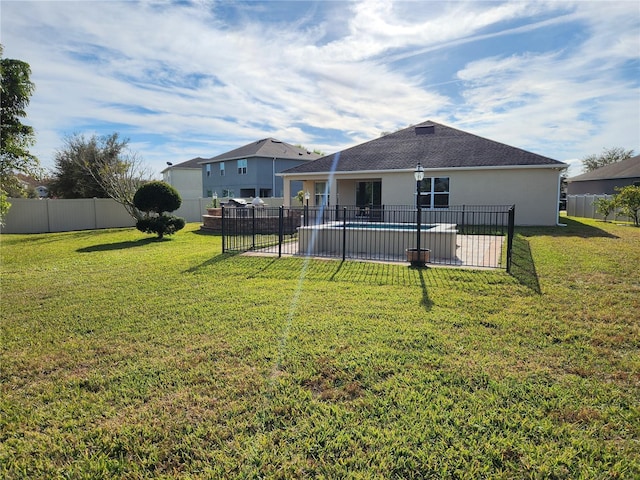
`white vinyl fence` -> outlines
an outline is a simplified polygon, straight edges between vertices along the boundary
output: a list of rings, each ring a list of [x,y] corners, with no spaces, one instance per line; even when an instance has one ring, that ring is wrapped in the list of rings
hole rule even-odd
[[[120,204],[111,199],[98,198],[88,199],[36,199],[10,198],[11,206],[5,220],[5,225],[2,229],[2,233],[40,233],[126,227],[135,226],[135,221]],[[202,216],[211,200],[207,199],[191,199],[183,200],[181,207],[172,214],[185,218],[186,222],[197,222],[202,221]]]
[[[611,199],[613,195],[599,194],[585,194],[581,195],[567,195],[567,215],[570,216],[598,219],[603,220],[604,218],[601,214],[597,212],[594,203],[597,199],[603,198],[607,199]],[[616,217],[613,212],[608,218],[608,220],[612,220]]]
[[[88,199],[38,199],[10,198],[11,206],[5,220],[5,226],[0,229],[1,233],[41,233],[126,227],[135,226],[135,221],[120,204],[111,199],[98,198]],[[188,222],[202,222],[202,215],[207,214],[206,207],[212,203],[212,198],[201,198],[197,199],[183,199],[181,207],[171,214],[184,218]],[[284,203],[282,198],[264,198],[265,205],[279,207]],[[222,198],[219,202],[229,200]],[[252,199],[246,199],[249,204]]]

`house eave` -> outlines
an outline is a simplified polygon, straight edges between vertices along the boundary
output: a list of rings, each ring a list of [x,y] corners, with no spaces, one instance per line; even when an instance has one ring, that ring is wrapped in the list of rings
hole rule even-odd
[[[282,157],[280,156],[272,157],[261,155],[249,155],[247,156],[228,157],[214,160],[207,160],[197,163],[200,165],[211,164],[223,162],[230,161],[245,159],[259,158],[281,160],[288,160],[297,161],[301,160],[308,161],[312,161],[316,159],[304,158],[303,156],[295,157]]]
[[[213,160],[207,160],[197,163],[200,165],[219,163],[221,162],[237,160],[244,159],[254,158],[256,156],[254,155],[250,155],[248,156],[229,157]]]
[[[576,179],[570,179],[572,178],[567,179],[567,183],[593,182],[597,182],[614,180],[623,180],[639,178],[637,175],[630,175],[628,176],[620,176],[614,177],[598,178]]]
[[[178,171],[176,170],[185,171],[201,171],[201,167],[168,167],[164,169],[159,173],[164,173],[168,171]]]
[[[559,164],[527,165],[491,166],[452,167],[424,168],[424,172],[460,171],[497,170],[509,170],[544,169],[563,170],[570,165],[563,163]],[[410,169],[365,170],[341,171],[331,172],[327,171],[319,172],[313,172],[277,173],[276,176],[287,177],[298,177],[302,176],[309,177],[325,177],[331,175],[354,175],[354,174],[371,176],[372,175],[379,175],[393,173],[413,173],[415,169]]]

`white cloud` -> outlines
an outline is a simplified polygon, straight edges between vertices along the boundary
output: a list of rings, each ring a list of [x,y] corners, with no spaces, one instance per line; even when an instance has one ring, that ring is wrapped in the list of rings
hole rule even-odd
[[[429,118],[560,159],[577,158],[606,146],[639,147],[638,81],[630,79],[638,69],[639,17],[635,2],[505,2],[402,2],[382,1],[274,4],[267,2],[246,6],[203,2],[180,6],[171,3],[81,2],[3,2],[2,32],[6,55],[30,62],[37,89],[27,113],[39,136],[36,152],[49,166],[53,150],[62,146],[62,136],[82,128],[121,132],[159,172],[167,161],[181,161],[196,156],[211,156],[268,135],[330,152],[377,136],[381,133]],[[578,28],[570,43],[550,42],[543,48],[522,39],[544,28],[564,33],[563,28]],[[290,14],[277,22],[262,20],[277,6]],[[223,15],[225,9],[237,9],[233,20]],[[455,77],[438,77],[440,71],[454,72]],[[460,57],[474,50],[474,60]],[[301,10],[298,16],[288,11],[293,8]]]
[[[347,61],[357,61],[377,56],[393,50],[439,45],[471,35],[490,25],[506,21],[537,10],[536,3],[516,2],[501,4],[470,2],[430,3],[412,2],[395,2],[388,0],[372,0],[352,4],[354,16],[349,23],[349,34],[333,42],[324,49],[329,57]]]
[[[537,54],[525,53],[504,57],[488,57],[470,63],[458,72],[458,76],[463,82],[464,105],[457,116],[463,124],[480,125],[479,131],[515,145],[533,149],[541,153],[563,160],[562,155],[572,156],[579,152],[581,157],[602,149],[602,142],[628,148],[636,148],[640,142],[640,101],[637,78],[624,80],[619,73],[630,64],[637,70],[640,41],[638,34],[638,16],[631,15],[629,9],[616,8],[611,11],[602,4],[596,13],[593,5],[589,3],[588,12],[578,10],[578,14],[588,25],[585,31],[590,36],[581,44],[562,46],[554,51]],[[615,35],[611,34],[614,25],[625,26],[630,30]]]

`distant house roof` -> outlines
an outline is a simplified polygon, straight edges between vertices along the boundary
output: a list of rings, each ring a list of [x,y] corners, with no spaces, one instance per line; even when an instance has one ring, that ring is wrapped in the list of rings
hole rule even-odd
[[[228,160],[241,159],[251,157],[262,157],[284,159],[307,160],[315,160],[321,156],[317,154],[304,149],[273,138],[265,138],[211,158],[201,160],[200,164],[213,163]]]
[[[473,168],[485,167],[544,166],[560,168],[567,166],[563,162],[484,138],[431,121],[427,121],[422,123],[321,158],[286,170],[284,174],[392,170],[414,169],[418,160],[425,169]]]
[[[35,188],[39,186],[40,182],[34,178],[28,175],[26,175],[22,173],[18,173],[15,175],[18,181],[22,184],[24,188]]]
[[[576,182],[613,179],[632,178],[640,177],[640,155],[638,155],[628,159],[604,166],[589,172],[567,179],[568,182]]]
[[[196,169],[201,170],[201,163],[205,161],[206,159],[199,157],[197,157],[175,165],[170,165],[161,172],[162,173],[170,169]]]

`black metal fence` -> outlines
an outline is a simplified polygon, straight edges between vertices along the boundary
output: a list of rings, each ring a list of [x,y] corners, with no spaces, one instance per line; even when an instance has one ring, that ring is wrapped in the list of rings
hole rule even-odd
[[[280,256],[291,255],[381,261],[409,262],[407,250],[415,249],[418,242],[418,211],[415,207],[399,205],[373,208],[348,206],[324,207],[255,207],[239,208],[225,207],[222,211],[222,238],[223,252],[242,252],[251,251]],[[514,224],[515,206],[452,206],[441,209],[420,209],[420,247],[429,250],[427,263],[445,265],[510,269]]]

